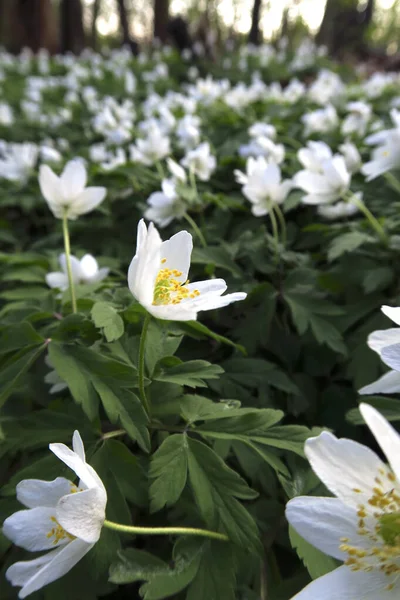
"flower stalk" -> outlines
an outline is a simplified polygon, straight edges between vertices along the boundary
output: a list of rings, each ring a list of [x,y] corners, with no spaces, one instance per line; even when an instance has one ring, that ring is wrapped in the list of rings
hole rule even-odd
[[[139,391],[140,399],[145,410],[149,417],[151,413],[151,409],[150,402],[146,395],[144,379],[145,379],[145,347],[146,339],[148,328],[150,321],[150,314],[146,313],[141,334],[139,347],[138,366]]]
[[[65,209],[63,215],[62,222],[64,245],[65,251],[68,280],[72,306],[72,312],[75,313],[77,312],[77,305],[74,286],[72,271],[71,262],[71,253],[69,233],[68,224],[68,211],[69,210]]]
[[[388,244],[388,238],[382,226],[376,218],[361,199],[357,195],[350,192],[349,194],[345,195],[345,200],[346,200],[354,205],[362,212],[369,222],[371,226],[376,232],[382,242],[386,245]]]
[[[187,213],[184,213],[183,217],[191,227],[197,236],[202,246],[205,248],[207,247],[207,243],[203,234],[192,217]]]
[[[205,537],[221,541],[229,541],[229,538],[223,534],[203,529],[182,527],[149,527],[129,526],[105,520],[103,524],[104,527],[123,533],[127,533],[135,535],[187,535]]]

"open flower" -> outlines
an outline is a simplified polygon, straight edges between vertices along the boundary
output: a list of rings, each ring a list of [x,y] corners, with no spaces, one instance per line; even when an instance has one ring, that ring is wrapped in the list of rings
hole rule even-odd
[[[346,167],[345,159],[341,156],[336,155],[330,159],[323,160],[320,164],[320,171],[310,170],[306,169],[298,172],[294,178],[294,184],[306,192],[302,199],[303,204],[311,204],[315,205],[332,203],[341,198],[345,192],[349,191],[351,176]]]
[[[180,321],[195,320],[199,311],[219,308],[246,297],[245,293],[240,292],[221,296],[228,289],[224,279],[214,279],[190,284],[187,278],[190,265],[190,260],[193,244],[191,235],[186,231],[179,232],[166,241],[162,241],[158,232],[152,222],[147,228],[142,218],[138,225],[136,254],[132,260],[128,272],[128,283],[131,293],[146,310],[155,317],[160,319]]]
[[[252,213],[256,216],[262,216],[268,214],[273,208],[275,204],[282,204],[286,198],[292,186],[291,180],[282,181],[280,168],[276,164],[272,163],[268,164],[265,158],[259,157],[256,159],[250,157],[247,161],[245,174],[237,170],[235,172],[236,180],[243,185],[242,192],[252,205]]]
[[[75,220],[78,216],[90,212],[102,202],[106,194],[106,188],[102,187],[86,187],[87,177],[86,169],[83,163],[79,160],[73,160],[67,163],[60,177],[56,175],[48,165],[41,165],[39,173],[39,183],[41,191],[55,217],[60,218],[67,214],[68,219]]]
[[[390,114],[395,127],[388,130],[383,130],[371,135],[366,138],[366,143],[377,146],[372,153],[372,159],[368,162],[364,164],[361,170],[366,177],[368,181],[372,180],[380,175],[384,173],[400,167],[400,111],[393,109]]]
[[[80,260],[71,254],[70,258],[71,262],[72,277],[74,284],[86,284],[95,283],[101,281],[110,273],[108,268],[99,268],[96,260],[91,254],[86,254]],[[51,272],[46,275],[46,282],[49,287],[59,289],[62,291],[68,290],[69,286],[66,261],[66,257],[63,252],[59,257],[59,263],[62,270],[61,272]]]
[[[327,487],[337,497],[297,497],[289,502],[286,509],[287,519],[301,536],[324,553],[344,562],[342,566],[315,580],[295,596],[293,600],[370,600],[398,599],[400,591],[400,528],[399,524],[400,504],[400,436],[378,411],[366,404],[360,404],[360,412],[389,462],[390,466],[385,465],[372,450],[356,442],[345,439],[338,439],[330,433],[324,432],[317,437],[306,441],[305,452],[314,471]]]
[[[400,393],[400,327],[383,330],[378,330],[370,334],[368,338],[368,346],[373,350],[379,354],[384,363],[393,368],[374,382],[365,386],[359,390],[359,394]],[[400,325],[400,307],[396,307],[382,306],[381,309],[384,314],[398,325]]]
[[[204,142],[196,148],[189,151],[181,161],[182,165],[187,168],[202,181],[208,181],[212,173],[216,168],[216,160],[215,156],[211,154],[210,146],[208,142]]]
[[[73,450],[60,443],[50,444],[49,449],[71,469],[75,472],[80,481],[77,486],[61,476],[51,481],[31,479],[21,481],[17,486],[17,498],[27,509],[16,512],[4,521],[3,528],[4,535],[17,545],[33,552],[48,550],[52,551],[30,561],[22,561],[14,564],[6,571],[6,576],[13,586],[22,586],[18,596],[22,599],[68,573],[94,545],[98,541],[105,518],[105,511],[107,496],[103,483],[93,468],[86,463],[84,447],[79,432],[75,431],[73,435]]]

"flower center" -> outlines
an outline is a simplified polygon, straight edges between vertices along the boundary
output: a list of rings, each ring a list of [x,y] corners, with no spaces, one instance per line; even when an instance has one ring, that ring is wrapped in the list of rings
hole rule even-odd
[[[360,503],[357,510],[358,522],[358,534],[359,538],[355,544],[348,538],[341,538],[340,550],[346,553],[347,557],[344,562],[353,571],[362,571],[369,572],[376,570],[387,576],[389,581],[385,588],[388,592],[395,587],[400,576],[400,491],[394,474],[388,469],[380,469],[379,475],[375,479],[376,485],[366,503]],[[354,493],[361,494],[362,490],[354,488]]]
[[[56,545],[61,541],[65,539],[72,541],[75,537],[67,532],[58,522],[56,518],[53,515],[50,519],[53,525],[51,529],[47,534],[47,538],[53,538],[53,544]]]
[[[190,281],[180,282],[177,278],[182,276],[182,272],[175,269],[161,268],[157,275],[154,288],[153,305],[158,305],[179,304],[183,300],[188,298],[193,299],[200,295],[199,290],[191,290],[186,286]],[[163,258],[160,263],[164,265],[167,259]]]

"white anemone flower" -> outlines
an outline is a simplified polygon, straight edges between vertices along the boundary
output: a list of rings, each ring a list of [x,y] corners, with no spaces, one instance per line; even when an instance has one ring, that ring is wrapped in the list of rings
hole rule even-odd
[[[185,204],[180,199],[176,189],[176,182],[172,179],[164,179],[161,184],[162,190],[151,194],[147,200],[149,207],[145,212],[144,215],[146,219],[153,221],[160,227],[166,227],[175,219],[181,218],[184,214],[186,210]]]
[[[395,127],[388,130],[383,130],[373,134],[366,138],[366,143],[372,145],[377,145],[372,154],[372,159],[368,162],[364,164],[361,170],[366,177],[368,181],[372,180],[380,175],[384,173],[400,167],[400,112],[393,108],[390,113],[393,123]]]
[[[349,202],[340,201],[334,204],[322,204],[317,207],[317,213],[324,218],[329,220],[333,220],[343,218],[347,218],[356,214],[359,210],[357,206]],[[361,194],[359,193],[354,194],[361,199]]]
[[[128,272],[128,283],[131,293],[150,314],[159,319],[179,321],[195,320],[199,311],[216,309],[246,298],[246,293],[239,292],[222,296],[228,287],[223,279],[215,279],[193,283],[188,282],[188,274],[193,243],[191,234],[186,231],[181,231],[173,236],[168,240],[163,242],[157,230],[151,222],[147,228],[142,218],[138,225],[136,253],[130,264]]]
[[[363,395],[373,394],[400,393],[400,327],[383,330],[378,330],[370,334],[368,338],[368,346],[373,350],[379,354],[384,363],[393,368],[374,382],[365,386],[358,391]],[[381,310],[385,315],[398,325],[400,325],[400,307],[381,306]]]
[[[104,200],[106,193],[106,188],[102,187],[86,187],[87,177],[86,169],[81,160],[72,160],[67,163],[61,175],[58,177],[48,165],[41,165],[39,173],[39,183],[42,194],[47,202],[50,209],[56,218],[63,218],[65,212],[69,220],[75,220],[78,216],[90,212],[100,204]]]
[[[79,479],[78,486],[61,476],[52,481],[29,479],[21,481],[16,488],[17,498],[27,509],[18,511],[5,520],[3,526],[3,534],[17,545],[29,551],[35,552],[47,550],[51,551],[30,561],[17,562],[8,568],[6,576],[13,586],[23,586],[19,593],[19,598],[24,598],[66,574],[87,554],[99,539],[104,521],[107,496],[103,483],[94,469],[86,462],[83,442],[78,431],[73,434],[73,450],[60,443],[50,444],[49,449],[75,473]]]
[[[292,187],[292,181],[288,180],[282,181],[280,168],[276,164],[267,162],[265,158],[259,157],[256,159],[250,157],[247,162],[245,174],[240,171],[235,171],[236,180],[243,185],[242,191],[244,196],[252,203],[252,212],[254,216],[262,216],[266,215],[273,209],[274,205],[283,203]]]
[[[353,174],[359,171],[362,165],[362,160],[359,152],[357,147],[351,141],[347,141],[339,146],[339,150],[344,158],[347,170],[352,174]]]
[[[322,204],[330,204],[341,198],[349,189],[351,179],[351,175],[347,169],[344,157],[340,156],[334,156],[333,158],[322,161],[320,167],[320,172],[311,171],[306,169],[299,172],[295,175],[294,180],[295,186],[305,191],[306,195],[302,199],[302,203],[315,205]]]
[[[210,146],[208,142],[204,142],[193,150],[190,150],[181,161],[182,165],[187,168],[202,181],[208,181],[217,164],[215,156],[211,154]]]
[[[96,260],[91,254],[86,254],[80,260],[71,254],[70,258],[71,262],[72,277],[74,284],[86,284],[95,283],[101,281],[110,273],[108,268],[99,268]],[[63,292],[69,288],[68,274],[67,271],[66,257],[63,252],[59,257],[59,263],[62,271],[58,272],[51,272],[46,275],[46,282],[49,287],[59,289]]]
[[[327,431],[305,443],[305,453],[314,471],[335,497],[298,497],[288,502],[286,513],[288,521],[303,538],[323,552],[343,562],[342,566],[315,580],[295,596],[294,600],[398,600],[400,592],[400,531],[399,526],[400,500],[400,436],[379,412],[367,404],[360,404],[360,412],[389,462],[389,467],[369,448],[354,441],[346,439],[338,439]]]

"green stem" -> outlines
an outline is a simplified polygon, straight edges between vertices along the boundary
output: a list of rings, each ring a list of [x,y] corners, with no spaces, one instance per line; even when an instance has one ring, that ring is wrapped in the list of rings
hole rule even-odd
[[[191,216],[187,213],[183,214],[183,218],[187,221],[194,231],[199,239],[203,247],[205,248],[207,247],[207,243],[200,229],[195,222]]]
[[[270,217],[273,235],[273,236],[275,243],[275,252],[276,260],[278,260],[279,254],[279,235],[277,222],[275,214],[273,208],[271,203],[271,205],[268,214]]]
[[[285,218],[283,213],[279,205],[278,204],[274,204],[274,208],[279,220],[281,228],[282,238],[282,244],[286,246],[287,236],[287,230]]]
[[[136,535],[190,535],[210,538],[222,541],[229,541],[229,539],[226,535],[211,531],[202,529],[181,527],[147,527],[129,526],[105,520],[103,525],[107,528],[124,533],[128,533]]]
[[[371,226],[376,232],[384,244],[387,245],[388,243],[388,238],[383,228],[377,219],[367,207],[362,200],[355,195],[350,193],[350,195],[346,196],[346,199],[353,204],[362,212],[369,222]]]
[[[72,305],[72,312],[75,313],[77,312],[77,306],[73,278],[72,274],[71,259],[70,260],[71,255],[70,242],[68,226],[68,221],[67,210],[65,210],[63,216],[62,222],[63,232],[64,244],[66,259],[66,263],[68,279]]]
[[[164,169],[162,165],[159,161],[156,161],[155,165],[159,176],[161,180],[165,179],[165,174]]]
[[[150,416],[151,410],[150,403],[146,395],[144,380],[145,376],[145,345],[147,332],[151,317],[149,313],[146,313],[141,334],[139,347],[138,366],[139,392],[140,398],[143,406],[148,416]]]
[[[123,429],[118,429],[120,430],[116,430],[112,431],[102,434],[101,439],[103,440],[110,439],[112,438],[121,436],[126,434],[126,431]]]
[[[386,172],[384,175],[385,178],[392,188],[399,193],[400,193],[400,181],[390,172]]]
[[[192,169],[190,169],[189,172],[189,178],[191,186],[195,194],[196,199],[197,203],[199,200],[199,196],[197,187],[196,178],[194,173]]]

